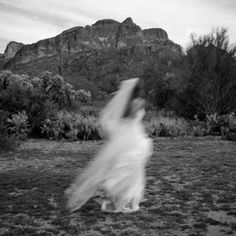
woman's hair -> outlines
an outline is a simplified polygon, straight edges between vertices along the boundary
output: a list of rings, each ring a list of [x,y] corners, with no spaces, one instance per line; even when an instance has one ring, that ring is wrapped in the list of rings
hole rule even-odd
[[[134,88],[131,95],[129,100],[126,106],[124,113],[122,117],[125,118],[130,117],[132,114],[132,101],[138,98],[144,99],[144,91],[141,85],[140,79]]]

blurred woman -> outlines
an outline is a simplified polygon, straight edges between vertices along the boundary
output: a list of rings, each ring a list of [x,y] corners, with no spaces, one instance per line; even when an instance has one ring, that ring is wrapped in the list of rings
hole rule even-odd
[[[119,90],[102,111],[100,117],[100,125],[102,133],[106,140],[103,147],[95,158],[75,180],[75,181],[66,192],[69,198],[68,203],[68,207],[72,212],[78,209],[84,204],[94,195],[98,189],[102,189],[106,192],[108,199],[102,203],[102,210],[110,212],[131,212],[139,210],[139,204],[143,197],[145,184],[145,166],[148,159],[152,153],[152,144],[150,140],[146,135],[142,120],[145,114],[144,107],[145,101],[140,95],[140,89],[139,78],[132,79],[123,81]]]

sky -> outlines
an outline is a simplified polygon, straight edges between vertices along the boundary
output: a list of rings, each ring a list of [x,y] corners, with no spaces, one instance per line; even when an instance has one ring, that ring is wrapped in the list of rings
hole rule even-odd
[[[0,0],[0,53],[3,53],[8,42],[13,41],[21,42],[25,44],[33,43],[43,39],[53,37],[65,30],[77,26],[84,26],[94,24],[97,20],[106,19],[113,19],[120,22],[124,21],[127,17],[131,17],[135,23],[143,29],[150,28],[161,28],[168,32],[169,39],[181,45],[184,49],[190,44],[190,34],[195,33],[198,35],[209,33],[215,27],[227,27],[231,43],[236,43],[236,0]]]

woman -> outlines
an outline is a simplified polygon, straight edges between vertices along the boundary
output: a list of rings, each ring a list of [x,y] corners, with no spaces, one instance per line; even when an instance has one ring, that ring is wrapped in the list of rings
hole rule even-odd
[[[120,89],[106,106],[101,113],[100,120],[101,131],[106,138],[106,142],[102,149],[97,156],[88,166],[82,174],[77,177],[74,183],[66,192],[69,198],[68,207],[72,212],[78,209],[95,194],[98,189],[102,189],[106,191],[109,199],[102,204],[102,210],[110,212],[133,212],[139,210],[139,204],[143,196],[145,183],[145,165],[149,156],[152,154],[152,143],[146,135],[142,122],[143,116],[145,115],[144,106],[144,100],[140,97],[139,78],[122,81]]]

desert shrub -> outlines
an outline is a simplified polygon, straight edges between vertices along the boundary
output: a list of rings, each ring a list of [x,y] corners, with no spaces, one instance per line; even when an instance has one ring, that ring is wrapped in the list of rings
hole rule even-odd
[[[228,131],[230,132],[226,132],[225,136],[223,136],[223,140],[224,139],[231,141],[236,141],[236,132],[232,132]]]
[[[53,116],[58,110],[58,105],[55,103],[45,98],[45,96],[41,94],[35,94],[35,95],[31,97],[31,100],[28,109],[26,110],[29,117],[30,128],[30,132],[31,136],[34,136],[39,137],[41,134],[41,125],[44,120]]]
[[[218,115],[217,113],[209,115],[207,115],[207,134],[210,135],[215,135],[222,136],[223,139],[232,140],[232,141],[236,141],[236,120],[234,112],[231,112],[233,113],[222,115]]]
[[[25,110],[28,108],[30,100],[31,95],[33,92],[33,88],[32,84],[28,81],[28,77],[24,75],[21,76],[13,74],[9,71],[5,71],[0,73],[0,84],[1,82],[0,91],[1,91],[0,96],[0,107],[1,109],[5,109],[10,112],[12,113],[16,113],[19,111]]]
[[[207,120],[208,134],[213,135],[224,135],[225,132],[230,129],[234,115],[234,113],[223,115],[219,116],[216,112],[215,114],[207,115]]]
[[[11,114],[15,114],[24,110],[27,114],[30,127],[30,130],[33,131],[39,122],[37,121],[44,113],[44,107],[46,103],[47,98],[39,89],[35,87],[37,83],[35,78],[35,84],[32,84],[30,79],[24,75],[17,75],[7,71],[0,73],[0,80],[5,81],[5,85],[1,87],[0,100],[0,108],[6,110]],[[45,119],[45,117],[42,118]]]
[[[88,91],[80,89],[81,90],[77,90],[75,93],[75,98],[76,100],[81,102],[84,103],[89,103],[91,100],[91,95],[90,91]]]
[[[41,90],[43,87],[43,80],[41,78],[37,77],[33,77],[29,79],[31,80],[30,81],[34,88],[39,89],[37,90]]]
[[[57,103],[60,109],[73,106],[76,102],[83,103],[89,103],[91,99],[91,94],[89,91],[83,90],[74,90],[72,85],[68,83],[64,80],[62,76],[58,75],[52,75],[52,73],[48,72],[44,72],[41,77],[42,83],[41,81],[41,85],[42,93],[43,93],[47,95],[49,100],[54,101],[52,102]],[[34,78],[33,81],[37,80],[38,79]]]
[[[220,135],[220,125],[219,127],[218,122],[217,113],[213,114],[211,114],[206,116],[206,120],[208,129],[208,133],[212,135]]]
[[[27,116],[25,111],[19,112],[16,114],[10,115],[10,113],[0,109],[0,149],[12,149],[16,147],[19,143],[19,141],[26,139],[29,132],[28,125],[28,116]]]
[[[16,140],[14,136],[9,134],[8,131],[8,129],[7,120],[10,114],[10,113],[3,110],[0,110],[0,150],[8,150],[14,148],[15,148],[16,144],[17,144]]]
[[[206,136],[208,134],[207,131],[207,130],[204,126],[200,125],[195,125],[191,127],[190,130],[190,134],[191,136],[200,137]]]
[[[218,118],[219,122],[217,122],[225,125],[221,125],[220,130],[221,128],[221,134],[223,139],[229,140],[232,141],[236,141],[236,118],[234,113],[233,112],[231,113],[223,116],[219,116]]]
[[[12,115],[11,118],[7,118],[7,129],[9,133],[9,134],[13,135],[19,140],[23,140],[27,138],[29,131],[29,127],[28,129],[29,124],[28,121],[28,117],[25,111],[22,111]]]
[[[79,112],[84,116],[93,116],[97,117],[98,116],[101,109],[102,108],[92,105],[84,105],[79,108]]]
[[[169,137],[173,137],[181,135],[186,135],[188,132],[188,124],[186,120],[182,118],[174,117],[175,118],[161,116],[157,116],[150,119],[150,121],[146,121],[145,123],[147,130],[148,133],[152,136]]]
[[[194,116],[194,120],[189,121],[189,134],[192,136],[199,137],[206,136],[208,133],[208,127],[206,122],[204,121],[200,121],[199,118],[198,114],[195,114]]]
[[[45,72],[39,77],[30,77],[26,75],[18,75],[8,71],[4,71],[0,73],[0,109],[8,111],[12,115],[24,110],[27,113],[30,132],[31,136],[41,136],[41,128],[42,122],[49,118],[53,117],[58,110],[66,108],[72,110],[90,102],[91,96],[90,91],[80,90],[76,91],[69,83],[66,83],[62,77],[58,75],[54,75],[49,72]]]
[[[56,75],[54,76],[49,73],[47,77],[48,80],[47,81],[44,76],[43,79],[44,77],[43,83],[44,81],[44,89],[46,90],[42,91],[48,96],[49,100],[51,100],[58,104],[61,110],[63,107],[70,106],[71,106],[73,100],[75,100],[75,92],[72,88],[72,85],[69,84],[64,81],[63,77]]]
[[[55,139],[59,139],[82,140],[87,140],[100,139],[97,126],[97,119],[93,116],[85,116],[80,113],[76,113],[64,111],[58,111],[55,116],[50,119],[45,119],[45,120],[42,125],[41,130],[42,128],[42,134],[43,134],[48,138]]]

